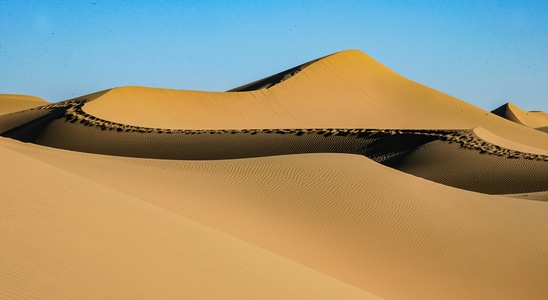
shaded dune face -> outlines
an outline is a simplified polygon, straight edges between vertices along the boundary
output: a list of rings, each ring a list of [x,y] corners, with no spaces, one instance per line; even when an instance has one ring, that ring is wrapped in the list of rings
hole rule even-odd
[[[115,88],[53,104],[32,101],[0,109],[0,153],[3,176],[0,191],[0,299],[59,299],[59,295],[73,299],[540,299],[548,299],[548,227],[546,221],[548,190],[548,135],[537,130],[500,117],[399,76],[360,52],[346,50],[226,92],[219,93],[134,87]]]
[[[422,145],[410,152],[401,155],[399,160],[386,165],[407,173],[446,185],[468,190],[491,194],[506,194],[536,192],[548,190],[547,180],[548,176],[548,163],[525,159],[519,157],[489,154],[485,151],[470,151],[460,145],[445,143],[441,141],[433,141]]]
[[[536,131],[493,116],[459,100],[404,79],[361,53],[349,51],[318,59],[274,75],[223,93],[190,92],[158,89],[126,88],[107,90],[58,103],[46,105],[0,116],[0,134],[20,141],[69,150],[100,154],[132,157],[189,160],[217,160],[306,153],[343,153],[363,155],[379,163],[440,183],[472,191],[496,194],[535,192],[548,190],[548,180],[529,180],[532,173],[537,178],[548,178],[548,150],[542,150],[548,139]],[[509,148],[484,140],[468,129],[479,124],[497,132],[533,144]],[[211,122],[222,128],[225,117],[228,125],[222,129],[184,129],[185,125],[195,128],[208,123],[200,118],[192,119],[193,111],[212,109]],[[394,96],[394,92],[400,85],[402,90],[424,97],[412,101]],[[311,125],[357,125],[342,127],[283,127],[286,124]],[[310,114],[306,109],[300,110],[308,117],[299,118],[296,108],[303,103],[316,113]],[[330,112],[345,106],[349,119]],[[395,126],[411,124],[415,121],[422,125],[423,129]],[[378,86],[390,82],[394,88],[379,90]],[[245,128],[230,129],[230,125],[242,124],[251,124]],[[160,125],[156,127],[129,124],[133,122]],[[181,112],[180,118],[170,112],[170,107]],[[215,104],[215,100],[227,111],[224,115]],[[184,128],[163,127],[166,123]],[[242,114],[241,121],[230,123]],[[309,85],[323,83],[310,90]],[[232,106],[225,103],[226,98],[233,102]],[[324,100],[316,98],[329,93]],[[256,112],[246,116],[245,110]],[[385,81],[374,82],[378,76]],[[381,117],[387,113],[395,118]],[[158,112],[153,110],[158,106],[163,108]],[[306,95],[317,95],[305,100]],[[326,93],[317,93],[323,87]],[[270,90],[266,94],[260,90]],[[360,125],[379,125],[366,127]]]
[[[203,130],[186,130],[139,127],[115,123],[89,115],[80,108],[87,102],[82,98],[8,115],[1,119],[0,127],[3,136],[51,147],[99,154],[134,157],[189,160],[210,160],[244,158],[305,153],[343,153],[364,155],[375,161],[402,171],[446,185],[483,193],[500,194],[534,192],[548,190],[548,167],[548,156],[510,150],[483,140],[470,130],[404,130],[382,129],[340,128]]]
[[[313,63],[321,59],[320,58],[287,70],[276,74],[239,87],[230,90],[227,92],[242,92],[251,91],[270,88],[294,76],[308,66]]]

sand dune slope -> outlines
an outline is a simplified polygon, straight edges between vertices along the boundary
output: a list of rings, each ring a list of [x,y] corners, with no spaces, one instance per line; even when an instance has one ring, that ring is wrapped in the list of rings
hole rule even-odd
[[[437,140],[425,143],[401,153],[389,160],[380,161],[386,165],[407,173],[440,183],[462,189],[491,194],[501,194],[524,193],[548,191],[548,160],[547,151],[534,148],[501,138],[483,128],[477,128],[463,133],[461,143],[447,142]],[[531,153],[544,153],[544,156],[537,155]]]
[[[25,95],[11,94],[0,94],[0,115],[7,114],[40,106],[49,104],[44,100],[38,97]]]
[[[125,87],[113,89],[85,104],[83,110],[93,116],[114,122],[142,127],[192,129],[241,129],[264,128],[382,128],[409,129],[467,129],[481,126],[503,137],[543,149],[548,149],[548,141],[537,131],[524,128],[460,100],[402,77],[360,51],[343,51],[312,62],[290,78],[269,88],[240,92],[217,93],[133,87]]]
[[[487,130],[478,128],[473,131],[419,131],[344,129],[235,131],[197,132],[150,132],[107,130],[59,119],[51,121],[55,114],[49,113],[28,124],[10,131],[5,135],[24,141],[79,151],[126,156],[177,159],[227,159],[305,153],[347,153],[364,155],[378,162],[433,181],[464,189],[491,194],[522,193],[548,190],[548,160],[547,151],[509,141],[494,135]]]
[[[481,195],[438,185],[382,166],[360,156],[335,154],[296,155],[237,160],[192,162],[114,157],[69,152],[4,140],[3,147],[70,173],[79,178],[121,194],[126,201],[159,208],[166,214],[201,224],[216,234],[224,233],[382,297],[414,299],[434,298],[473,299],[495,298],[504,299],[542,299],[548,296],[545,280],[548,268],[548,237],[545,202]],[[129,208],[100,200],[87,199],[84,213],[90,218],[106,215],[126,214]],[[138,226],[136,231],[177,244],[177,238],[170,235],[189,228],[148,226],[140,215],[135,221],[150,229]],[[109,228],[134,228],[133,216],[102,221]],[[26,215],[28,211],[40,211],[42,204],[27,202],[25,209],[8,210],[16,219]],[[83,194],[71,189],[70,182],[55,195],[68,201]],[[81,215],[64,221],[63,227],[71,228],[70,223],[80,223]],[[51,212],[33,215],[46,224],[51,221],[47,217]],[[204,251],[212,244],[199,241],[191,243]],[[77,230],[85,241],[86,234],[98,234],[106,228],[90,232]],[[81,208],[70,206],[61,214],[70,215]],[[199,258],[193,265],[207,273],[215,270],[201,267]],[[87,212],[90,205],[108,209]],[[141,270],[155,269],[153,265],[140,265]],[[105,254],[107,259],[121,259],[115,254]],[[278,275],[285,279],[287,270],[279,270]],[[9,238],[18,240],[23,236],[13,233]],[[234,286],[246,286],[250,283],[235,282]],[[181,255],[170,251],[174,261]],[[128,238],[119,242],[134,244]],[[99,234],[97,241],[107,239]],[[10,230],[18,229],[14,222]]]
[[[94,118],[90,115],[73,113],[71,107],[67,108],[58,103],[59,108],[39,109],[12,114],[0,118],[0,130],[4,130],[2,135],[22,141],[71,150],[111,155],[151,158],[194,160],[229,159],[305,153],[344,153],[364,155],[380,163],[433,181],[460,188],[484,193],[499,194],[536,192],[548,190],[548,151],[503,138],[484,128],[476,128],[472,130],[403,130],[344,128],[217,130],[182,130],[135,127]],[[539,133],[546,140],[548,136]]]
[[[510,104],[494,112],[506,119],[402,77],[361,52],[352,50],[333,54],[226,92],[205,92],[137,87],[115,88],[53,104],[25,96],[0,95],[0,152],[2,171],[0,191],[0,299],[487,299],[548,299],[548,201],[548,135],[534,128],[548,124],[543,113],[524,112]]]
[[[370,294],[311,269],[192,221],[184,217],[141,200],[116,189],[87,179],[83,174],[69,173],[57,167],[40,161],[48,152],[27,157],[5,147],[1,141],[0,152],[3,162],[2,171],[10,175],[3,179],[0,197],[0,298],[7,299],[250,299],[378,299]],[[64,163],[79,165],[78,161],[72,160],[88,156],[70,155]],[[112,177],[105,171],[94,173],[109,182]],[[186,193],[185,197],[199,202],[198,196]]]
[[[0,117],[0,135],[23,141],[70,150],[111,155],[173,159],[228,159],[304,153],[345,153],[365,155],[376,161],[437,182],[473,191],[496,194],[538,192],[548,189],[548,182],[544,179],[547,171],[548,137],[543,133],[504,119],[452,97],[403,78],[359,51],[344,51],[311,62],[233,90],[222,93],[131,87],[117,88]],[[471,163],[452,169],[450,157]],[[456,141],[463,148],[471,148],[476,151],[461,151],[448,143]],[[428,159],[416,154],[428,148]],[[439,147],[422,147],[434,140]],[[470,179],[482,177],[490,180]]]
[[[439,141],[434,141],[420,146],[413,150],[400,156],[397,161],[388,162],[386,165],[407,173],[450,186],[472,191],[491,194],[505,194],[539,192],[548,190],[548,161],[533,161],[517,157],[507,158],[467,149],[455,144],[450,144]]]
[[[543,131],[548,132],[548,115],[546,112],[538,111],[526,111],[522,109],[511,103],[507,103],[492,111],[495,114],[514,122],[533,128]]]

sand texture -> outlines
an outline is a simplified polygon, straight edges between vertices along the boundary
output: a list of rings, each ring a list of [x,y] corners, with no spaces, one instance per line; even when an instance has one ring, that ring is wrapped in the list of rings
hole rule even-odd
[[[226,92],[208,92],[139,87],[119,87],[52,104],[26,96],[1,95],[0,102],[0,151],[3,172],[0,193],[0,299],[548,299],[548,134],[537,129],[547,125],[544,112],[523,113],[511,104],[491,113],[400,76],[358,50],[350,50],[327,56]]]

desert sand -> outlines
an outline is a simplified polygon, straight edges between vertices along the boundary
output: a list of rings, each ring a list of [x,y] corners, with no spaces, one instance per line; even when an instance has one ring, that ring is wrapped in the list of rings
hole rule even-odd
[[[0,96],[0,152],[3,172],[0,199],[0,298],[13,299],[506,299],[548,299],[548,134],[537,129],[547,125],[544,112],[525,113],[510,104],[492,113],[398,75],[360,51],[352,50],[330,55],[223,93],[140,87],[118,87],[56,103],[19,95]]]
[[[511,103],[507,103],[492,111],[493,113],[509,120],[541,131],[548,132],[548,113],[541,111],[526,111],[522,109]]]
[[[19,111],[37,107],[49,104],[45,100],[38,97],[26,95],[8,94],[0,94],[0,115],[7,114]]]

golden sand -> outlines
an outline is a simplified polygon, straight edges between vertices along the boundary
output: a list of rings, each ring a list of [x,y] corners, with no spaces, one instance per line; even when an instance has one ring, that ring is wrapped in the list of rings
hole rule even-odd
[[[48,104],[46,101],[38,97],[25,95],[9,94],[0,94],[0,115],[7,114],[15,112],[33,108],[41,106]]]
[[[548,134],[535,129],[543,115],[538,111],[534,121],[511,121],[399,76],[361,52],[352,50],[334,54],[224,93],[129,87],[117,88],[53,104],[26,97],[1,96],[0,147],[3,186],[0,190],[0,298],[16,299],[356,299],[548,299],[548,201]]]

